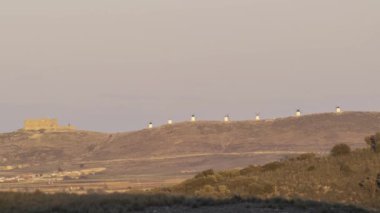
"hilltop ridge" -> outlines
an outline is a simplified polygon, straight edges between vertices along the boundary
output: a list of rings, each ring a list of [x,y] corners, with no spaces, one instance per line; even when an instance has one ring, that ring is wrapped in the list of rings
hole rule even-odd
[[[186,122],[177,123],[172,125],[165,125],[151,129],[146,129],[134,132],[116,134],[112,142],[112,146],[105,146],[98,150],[103,151],[112,149],[119,147],[113,154],[117,154],[119,150],[132,156],[138,156],[141,152],[146,156],[156,156],[169,155],[175,153],[187,154],[202,153],[235,153],[259,151],[292,151],[315,152],[327,152],[335,143],[346,143],[354,147],[358,147],[362,146],[362,138],[380,128],[380,113],[370,112],[346,112],[342,114],[327,113],[307,115],[300,117],[291,117],[257,121],[231,121],[227,123],[220,121],[208,121]],[[127,146],[129,147],[126,151],[122,148]],[[143,151],[138,148],[144,147]],[[108,155],[102,155],[104,158]]]

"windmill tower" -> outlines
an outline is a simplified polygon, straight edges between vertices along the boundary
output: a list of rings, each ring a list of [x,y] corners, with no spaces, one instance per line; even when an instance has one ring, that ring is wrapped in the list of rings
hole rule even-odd
[[[260,114],[258,113],[257,112],[255,120],[258,121],[260,121]]]
[[[339,106],[337,106],[336,109],[336,113],[340,114],[341,113],[342,113],[341,107]]]
[[[153,127],[153,123],[151,121],[148,125],[148,129],[152,129]]]
[[[224,122],[229,122],[230,120],[230,116],[228,115],[227,114],[224,118]]]
[[[297,109],[296,113],[296,117],[300,117],[301,115],[301,110],[299,109]]]
[[[195,115],[192,115],[191,118],[191,122],[195,122],[196,120],[196,119]]]
[[[173,120],[169,119],[171,120],[168,120],[168,124],[171,125],[173,124]]]

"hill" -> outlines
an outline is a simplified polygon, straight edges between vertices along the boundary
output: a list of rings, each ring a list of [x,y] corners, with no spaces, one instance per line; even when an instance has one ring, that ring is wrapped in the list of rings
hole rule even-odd
[[[254,121],[234,121],[227,123],[216,121],[199,121],[194,123],[186,122],[133,132],[113,134],[84,131],[54,132],[28,132],[22,131],[0,134],[0,181],[7,184],[0,184],[3,189],[15,188],[19,189],[32,188],[54,188],[65,189],[70,188],[75,191],[86,189],[86,187],[97,187],[107,190],[126,190],[132,188],[149,188],[162,185],[177,183],[201,171],[211,168],[220,170],[225,169],[241,168],[251,164],[261,164],[308,152],[325,153],[338,143],[347,143],[353,148],[359,148],[365,146],[363,138],[380,129],[380,113],[374,112],[346,112],[341,114],[330,113],[307,115],[299,118],[291,117],[272,120]]]
[[[271,199],[278,197],[289,199],[299,199],[320,201],[330,203],[337,203],[354,205],[372,209],[380,209],[380,154],[366,149],[361,149],[351,153],[339,156],[334,156],[318,157],[313,154],[307,154],[301,155],[295,158],[278,162],[274,162],[261,166],[250,166],[240,170],[233,170],[216,172],[213,170],[207,170],[184,182],[171,188],[164,190],[172,193],[203,197],[222,198],[228,198],[237,196],[245,198],[256,197],[267,199]]]

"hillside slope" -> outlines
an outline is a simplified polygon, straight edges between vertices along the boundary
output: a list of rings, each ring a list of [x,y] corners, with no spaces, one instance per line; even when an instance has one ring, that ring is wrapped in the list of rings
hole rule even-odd
[[[132,157],[153,157],[207,153],[238,153],[268,151],[269,152],[280,151],[325,152],[331,149],[334,144],[341,143],[346,143],[353,147],[358,147],[363,146],[362,138],[380,129],[380,113],[351,112],[347,112],[339,115],[332,113],[308,115],[299,118],[291,117],[273,120],[261,121],[239,121],[226,123],[215,121],[201,121],[194,123],[186,122],[173,125],[167,125],[152,129],[148,129],[130,133],[118,134],[109,144],[105,144],[95,152],[97,156],[106,159]]]
[[[220,169],[240,168],[251,164],[261,164],[280,159],[286,156],[310,152],[324,153],[337,143],[347,143],[353,148],[366,146],[362,138],[380,130],[380,113],[374,112],[346,112],[340,115],[333,113],[306,115],[299,118],[292,117],[262,121],[235,121],[227,123],[216,121],[199,121],[194,123],[186,122],[133,132],[111,134],[83,131],[55,133],[19,132],[0,134],[0,177],[13,177],[26,174],[42,174],[60,171],[73,171],[91,168],[97,168],[103,172],[88,176],[82,182],[90,180],[97,181],[127,181],[136,183],[163,184],[177,182],[191,176],[196,173],[209,168]]]
[[[236,196],[250,198],[248,197],[273,198],[278,197],[292,199],[300,199],[321,201],[329,203],[338,203],[347,204],[371,208],[380,209],[380,154],[374,152],[368,149],[359,149],[351,153],[338,156],[317,157],[312,154],[305,154],[298,157],[280,162],[274,162],[261,166],[250,166],[241,170],[235,170],[216,172],[212,170],[205,171],[182,183],[166,190],[171,192],[194,196],[220,198],[226,198]]]

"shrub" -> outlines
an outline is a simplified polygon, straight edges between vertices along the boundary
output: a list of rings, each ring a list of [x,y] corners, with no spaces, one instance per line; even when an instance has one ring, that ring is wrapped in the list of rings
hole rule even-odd
[[[276,170],[284,166],[284,164],[280,162],[271,162],[273,163],[269,163],[263,166],[262,165],[262,170],[263,172],[272,171]]]
[[[307,171],[313,171],[317,168],[314,166],[309,166],[307,169]]]
[[[337,144],[339,145],[335,145],[332,149],[331,152],[330,152],[332,156],[340,156],[347,155],[351,153],[351,148],[346,144]]]
[[[248,167],[241,170],[240,171],[240,175],[242,175],[246,176],[255,174],[259,172],[260,172],[261,168],[257,166],[252,166],[252,165]]]
[[[211,169],[207,170],[206,170],[196,175],[195,178],[201,178],[209,176],[215,175],[215,171]]]
[[[306,154],[302,154],[296,157],[296,160],[301,161],[306,160],[310,160],[316,158],[316,154],[312,153],[304,153]]]
[[[207,185],[214,186],[218,183],[217,177],[214,175],[210,175],[208,176],[204,176],[191,179],[187,180],[181,184],[175,187],[175,191],[182,192],[188,194],[192,194],[196,191],[201,189],[205,186]]]
[[[240,172],[240,170],[225,170],[227,171],[222,171],[218,173],[218,174],[224,178],[233,178],[241,175]]]
[[[201,188],[201,189],[196,191],[195,194],[196,196],[203,197],[217,197],[217,192],[215,188],[216,187],[214,187],[210,185],[206,185]]]
[[[366,143],[370,146],[371,150],[377,153],[380,153],[380,133],[376,133],[375,135],[372,135],[365,138]]]
[[[225,185],[219,185],[218,188],[219,193],[223,195],[224,196],[226,196],[231,193],[230,192],[229,188]]]
[[[349,175],[353,173],[353,172],[350,166],[347,165],[343,163],[341,164],[340,165],[340,172],[345,175]]]
[[[247,183],[246,188],[247,191],[249,196],[264,196],[270,194],[274,192],[274,186],[271,184],[263,181],[259,181],[257,182]]]

